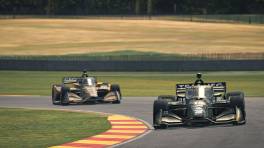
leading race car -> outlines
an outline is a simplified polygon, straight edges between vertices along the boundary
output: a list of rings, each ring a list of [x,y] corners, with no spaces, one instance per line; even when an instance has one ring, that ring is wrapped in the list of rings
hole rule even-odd
[[[176,84],[176,96],[158,96],[158,99],[154,101],[153,110],[153,124],[154,128],[165,128],[172,125],[189,125],[209,123],[210,124],[222,124],[231,123],[236,125],[245,124],[246,122],[246,116],[244,96],[244,92],[232,92],[226,93],[226,83],[222,82],[204,83],[201,78],[202,76],[199,72],[197,75],[197,80],[192,84]]]
[[[64,77],[61,84],[60,85],[56,84],[52,86],[52,103],[55,105],[67,105],[71,103],[92,103],[105,102],[117,104],[120,104],[122,99],[121,92],[119,85],[101,82],[97,82],[96,78],[94,77],[88,76],[87,72],[85,71],[84,71],[81,77]]]

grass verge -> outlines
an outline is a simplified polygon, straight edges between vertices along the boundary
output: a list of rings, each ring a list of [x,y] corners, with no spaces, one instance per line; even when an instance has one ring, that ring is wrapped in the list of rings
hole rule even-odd
[[[173,95],[175,94],[175,83],[191,83],[195,81],[195,72],[184,73],[168,72],[100,72],[91,72],[90,75],[96,76],[99,82],[101,81],[120,84],[122,93],[125,96],[156,96],[164,94]],[[78,76],[82,74],[79,72],[53,72],[11,71],[0,71],[0,80],[2,87],[0,87],[0,94],[5,95],[51,95],[51,88],[52,84],[60,84],[62,77],[67,76]],[[204,80],[207,82],[219,81],[223,81],[227,82],[228,91],[240,90],[245,92],[246,96],[264,96],[264,72],[257,72],[204,72]]]
[[[0,108],[0,147],[10,148],[31,147],[45,148],[50,146],[62,144],[68,142],[77,140],[103,132],[110,128],[110,126],[107,120],[107,117],[93,113],[81,113],[61,111],[49,110],[36,110],[26,109],[4,108]]]
[[[163,61],[184,60],[239,60],[244,59],[242,60],[259,59],[264,59],[264,52],[262,53],[222,53],[200,54],[190,54],[186,55],[182,54],[170,54],[155,52],[147,52],[131,50],[121,50],[123,51],[101,52],[97,52],[84,54],[80,54],[58,55],[42,55],[36,56],[38,55],[32,56],[34,55],[22,56],[24,55],[18,56],[0,56],[0,60],[48,60],[46,61],[53,60],[58,60],[83,61]]]
[[[210,56],[208,55],[189,55],[171,54],[167,54],[155,52],[145,52],[129,50],[121,50],[123,51],[102,52],[97,52],[86,54],[78,54],[62,55],[58,55],[32,56],[0,56],[0,59],[13,60],[58,60],[89,61],[95,61],[93,60],[100,61],[160,61],[181,60],[208,60]],[[263,55],[259,56],[260,59],[264,59],[264,52]],[[255,56],[254,56],[256,60],[259,57]],[[213,59],[217,59],[217,57],[215,58],[211,58]],[[220,58],[223,57],[222,55]],[[217,56],[217,54],[214,55]],[[229,56],[224,56],[227,57]],[[234,58],[237,59],[239,58]]]

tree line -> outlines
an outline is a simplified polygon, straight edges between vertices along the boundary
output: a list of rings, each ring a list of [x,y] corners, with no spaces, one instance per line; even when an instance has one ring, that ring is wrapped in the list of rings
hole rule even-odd
[[[264,0],[0,0],[0,14],[18,14],[41,15],[117,15],[154,14],[220,14],[264,14]]]

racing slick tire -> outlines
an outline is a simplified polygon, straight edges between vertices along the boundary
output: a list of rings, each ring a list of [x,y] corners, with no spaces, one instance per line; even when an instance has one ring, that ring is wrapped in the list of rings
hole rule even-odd
[[[238,108],[241,112],[242,116],[240,121],[237,121],[232,124],[237,125],[241,125],[246,123],[246,115],[245,106],[244,93],[242,92],[230,92],[232,93],[227,93],[227,98],[230,99],[230,104],[237,112],[236,108]]]
[[[166,100],[168,102],[174,101],[175,100],[175,96],[167,95],[161,95],[163,96],[158,96],[158,100]]]
[[[111,85],[110,91],[115,92],[116,96],[117,96],[117,100],[112,102],[114,104],[120,104],[122,99],[121,90],[120,91],[120,86],[116,84],[112,84],[114,85]]]
[[[61,90],[61,95],[60,99],[62,99],[60,101],[61,105],[69,105],[69,95],[68,97],[69,88],[67,87],[62,87]]]
[[[55,105],[60,105],[60,100],[61,102],[60,97],[61,95],[58,91],[57,93],[56,87],[62,87],[59,85],[52,85],[52,103]]]
[[[153,106],[153,126],[155,129],[166,128],[167,128],[167,125],[161,123],[162,112],[165,111],[169,110],[168,109],[168,104],[167,100],[159,99],[157,100],[155,100]]]

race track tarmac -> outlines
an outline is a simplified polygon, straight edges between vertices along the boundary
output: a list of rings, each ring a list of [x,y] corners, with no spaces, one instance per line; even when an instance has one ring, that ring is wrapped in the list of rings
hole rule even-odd
[[[246,101],[247,121],[246,125],[238,126],[229,125],[194,127],[175,127],[162,130],[154,130],[145,136],[129,143],[118,146],[118,147],[133,148],[198,148],[264,148],[264,98],[258,97],[247,97]],[[153,101],[155,97],[124,97],[122,104],[107,104],[85,105],[80,105],[58,106],[52,105],[50,97],[30,96],[0,96],[0,107],[23,107],[53,109],[64,109],[88,111],[94,111],[129,115],[143,120],[147,122],[151,125],[152,123],[152,117]]]

